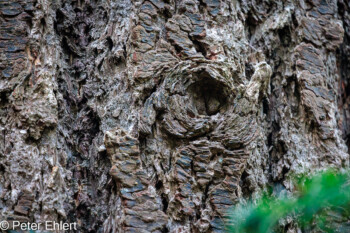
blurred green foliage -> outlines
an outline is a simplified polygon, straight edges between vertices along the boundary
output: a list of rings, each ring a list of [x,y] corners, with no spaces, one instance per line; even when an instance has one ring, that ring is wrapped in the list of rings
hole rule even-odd
[[[244,204],[240,204],[231,211],[226,225],[228,232],[237,233],[252,232],[256,233],[277,232],[283,232],[286,230],[278,224],[285,218],[293,219],[292,223],[304,232],[350,232],[350,224],[349,220],[350,212],[350,172],[337,172],[334,170],[329,170],[317,174],[311,177],[303,177],[295,180],[296,193],[291,197],[276,197],[272,192],[264,194],[262,198],[253,203]]]

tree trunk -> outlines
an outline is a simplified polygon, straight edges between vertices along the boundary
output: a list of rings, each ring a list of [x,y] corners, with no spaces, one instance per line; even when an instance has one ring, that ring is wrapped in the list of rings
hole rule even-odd
[[[329,167],[348,167],[349,158],[347,142],[350,135],[350,4],[345,0],[238,0],[149,0],[143,1],[109,0],[2,0],[0,4],[0,90],[1,104],[0,204],[1,220],[19,220],[25,222],[42,222],[48,220],[78,223],[78,232],[224,232],[223,222],[228,210],[243,198],[254,198],[270,184],[277,191],[293,191],[291,177]],[[285,225],[286,231],[294,226]]]

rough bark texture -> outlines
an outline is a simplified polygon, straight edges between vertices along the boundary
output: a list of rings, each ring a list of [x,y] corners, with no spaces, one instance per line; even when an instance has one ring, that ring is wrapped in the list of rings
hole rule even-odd
[[[347,0],[291,0],[287,1],[263,0],[155,0],[137,1],[115,0],[1,0],[0,5],[0,131],[0,219],[36,222],[52,220],[78,223],[80,232],[224,232],[222,222],[228,209],[243,198],[255,197],[269,184],[280,190],[294,191],[289,178],[293,174],[308,173],[327,167],[347,167],[349,162],[348,150],[350,133],[350,6]],[[296,229],[287,222],[284,230]]]

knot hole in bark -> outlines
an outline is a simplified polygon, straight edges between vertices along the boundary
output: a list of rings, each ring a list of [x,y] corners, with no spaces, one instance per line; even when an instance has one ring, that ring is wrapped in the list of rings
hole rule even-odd
[[[194,109],[198,114],[203,115],[214,115],[219,112],[223,113],[225,111],[228,100],[228,88],[224,84],[217,80],[213,78],[208,74],[203,72],[198,75],[198,80],[193,83],[189,86],[188,91]]]

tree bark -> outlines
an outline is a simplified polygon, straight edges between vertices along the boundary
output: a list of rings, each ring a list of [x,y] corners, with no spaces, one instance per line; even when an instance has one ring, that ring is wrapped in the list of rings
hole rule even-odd
[[[0,219],[36,222],[51,221],[78,222],[78,232],[224,232],[223,222],[229,209],[242,199],[255,198],[268,186],[274,187],[274,192],[293,192],[292,177],[330,167],[340,168],[349,166],[350,97],[350,4],[344,0],[239,0],[148,0],[144,1],[110,0],[3,0],[0,4],[0,117],[1,121],[0,147]],[[295,229],[292,224],[285,223],[285,231]]]

